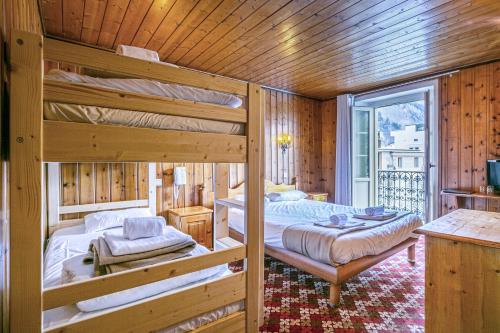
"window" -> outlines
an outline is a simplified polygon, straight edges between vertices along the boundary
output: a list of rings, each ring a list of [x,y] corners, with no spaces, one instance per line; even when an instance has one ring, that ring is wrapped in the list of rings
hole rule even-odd
[[[414,167],[417,168],[419,167],[419,159],[420,158],[416,157],[414,159]]]
[[[403,164],[403,162],[402,157],[398,157],[398,161],[397,159],[398,163],[398,168],[402,168]]]

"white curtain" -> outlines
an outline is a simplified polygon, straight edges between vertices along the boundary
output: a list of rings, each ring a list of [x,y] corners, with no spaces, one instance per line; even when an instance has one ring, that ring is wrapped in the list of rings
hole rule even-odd
[[[352,95],[346,94],[344,95],[337,96],[337,112],[336,135],[336,155],[335,178],[335,203],[343,205],[352,205],[352,172],[351,153],[352,149],[351,144],[352,140],[351,136],[352,102]]]

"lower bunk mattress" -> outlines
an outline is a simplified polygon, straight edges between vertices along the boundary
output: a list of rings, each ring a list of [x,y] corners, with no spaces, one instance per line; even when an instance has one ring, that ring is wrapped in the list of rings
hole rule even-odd
[[[228,275],[232,273],[226,264],[168,279],[84,301],[75,304],[44,311],[43,316],[43,322],[44,328],[57,326],[81,320],[119,306],[133,304],[148,297],[165,295],[195,284],[206,282]],[[63,281],[67,280],[69,259],[71,262],[71,274],[74,281],[84,280],[93,277],[93,265],[86,265],[81,261],[74,259],[87,253],[90,241],[102,235],[103,232],[85,233],[84,224],[57,230],[50,239],[44,258],[44,277],[43,284],[45,288],[61,285]],[[164,328],[157,332],[176,333],[186,332],[241,310],[245,307],[243,302],[237,302],[188,320],[171,327]],[[191,255],[201,254],[210,251],[201,245],[197,245]],[[121,228],[117,228],[112,231],[120,232]]]
[[[397,245],[410,237],[419,237],[412,232],[423,224],[421,219],[413,214],[408,214],[389,223],[373,228],[356,231],[341,235],[330,244],[321,248],[324,253],[307,253],[306,249],[301,253],[315,260],[335,266],[344,264],[368,255],[377,255]],[[287,249],[283,241],[283,234],[289,226],[311,224],[315,221],[327,220],[333,213],[362,214],[361,209],[324,202],[303,199],[295,201],[270,202],[266,204],[264,223],[264,238],[265,244],[273,247]],[[229,226],[240,233],[244,234],[244,215],[242,210],[230,207],[228,216]],[[329,228],[321,228],[325,231]]]

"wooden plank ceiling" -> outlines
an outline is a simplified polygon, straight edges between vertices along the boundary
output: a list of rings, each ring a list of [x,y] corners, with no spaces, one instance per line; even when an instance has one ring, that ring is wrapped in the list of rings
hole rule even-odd
[[[500,1],[494,0],[281,0],[42,0],[43,15],[47,34],[114,49],[119,44],[133,45],[158,51],[162,60],[191,68],[256,82],[313,97],[325,99],[346,92],[359,92],[389,83],[415,78],[450,69],[500,58]]]

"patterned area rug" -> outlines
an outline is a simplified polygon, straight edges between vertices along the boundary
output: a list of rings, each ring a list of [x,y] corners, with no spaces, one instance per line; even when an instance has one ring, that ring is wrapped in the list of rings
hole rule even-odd
[[[320,279],[270,257],[266,255],[265,262],[265,322],[260,332],[309,332],[313,333],[332,332],[424,332],[424,260],[423,241],[419,240],[416,255],[417,263],[412,267],[407,261],[406,251],[403,251],[372,268],[351,279],[342,286],[341,303],[335,308],[328,306],[328,284]]]

